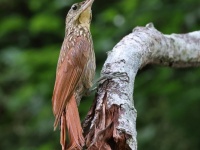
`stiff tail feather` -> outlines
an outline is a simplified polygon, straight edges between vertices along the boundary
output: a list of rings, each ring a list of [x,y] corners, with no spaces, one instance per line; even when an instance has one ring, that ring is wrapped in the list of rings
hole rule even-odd
[[[61,136],[60,141],[63,148],[66,148],[65,144],[66,134],[66,126],[67,128],[70,142],[68,148],[66,149],[71,150],[81,150],[84,145],[85,141],[83,136],[82,133],[83,132],[82,129],[80,121],[80,119],[76,102],[74,94],[72,97],[67,103],[65,111],[65,115],[62,115],[61,119]],[[65,116],[65,122],[62,122],[63,121]]]
[[[65,114],[66,116],[65,112],[63,112],[61,118],[61,122],[60,127],[61,125],[61,129],[60,133],[61,131],[60,136],[60,143],[62,147],[62,150],[65,150],[66,146],[66,118]]]

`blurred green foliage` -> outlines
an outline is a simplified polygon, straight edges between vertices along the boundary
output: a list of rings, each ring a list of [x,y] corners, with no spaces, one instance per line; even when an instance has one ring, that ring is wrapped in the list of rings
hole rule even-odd
[[[57,60],[64,35],[65,23],[65,17],[71,5],[78,1],[72,0],[31,0],[27,1],[23,0],[0,0],[0,149],[7,150],[47,150],[60,149],[59,140],[59,131],[53,133],[53,123],[54,119],[51,108],[51,99],[54,83]],[[135,82],[134,100],[138,114],[137,122],[138,138],[138,149],[142,150],[146,149],[151,150],[200,150],[200,118],[199,114],[200,98],[200,69],[196,68],[184,69],[172,69],[164,67],[152,66],[148,66],[139,72]],[[95,0],[93,7],[93,19],[91,28],[97,60],[97,77],[106,58],[106,52],[111,49],[122,37],[131,32],[135,26],[143,26],[152,21],[156,28],[162,32],[167,34],[174,33],[184,33],[194,31],[200,29],[200,0],[178,0],[174,1],[170,0],[117,0],[103,0],[99,1]],[[79,108],[81,117],[84,118],[93,100],[93,96],[84,98]]]

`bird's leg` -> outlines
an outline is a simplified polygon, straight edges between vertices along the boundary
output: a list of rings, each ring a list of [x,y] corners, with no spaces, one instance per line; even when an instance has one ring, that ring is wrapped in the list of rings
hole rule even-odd
[[[89,89],[86,93],[87,96],[91,94],[93,92],[97,90],[98,85],[103,84],[105,81],[114,79],[115,78],[119,78],[120,80],[129,81],[129,78],[127,73],[125,72],[112,72],[114,73],[106,74],[105,74],[101,77],[94,83],[92,88]]]

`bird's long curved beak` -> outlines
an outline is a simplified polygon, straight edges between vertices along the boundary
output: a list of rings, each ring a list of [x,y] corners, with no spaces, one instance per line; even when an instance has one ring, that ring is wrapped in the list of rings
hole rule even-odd
[[[87,8],[91,7],[94,1],[95,0],[86,0],[82,6],[81,11],[82,12],[86,10]]]
[[[79,17],[85,10],[90,9],[91,9],[92,3],[93,5],[94,0],[88,0],[81,2],[82,3],[81,7],[78,11],[76,15],[73,19],[74,20],[78,19]]]

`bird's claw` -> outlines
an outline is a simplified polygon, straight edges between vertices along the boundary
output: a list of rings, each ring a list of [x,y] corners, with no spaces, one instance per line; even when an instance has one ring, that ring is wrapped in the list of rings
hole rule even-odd
[[[100,84],[102,84],[102,83],[106,81],[104,80],[110,80],[115,78],[119,78],[121,80],[125,80],[123,81],[128,80],[129,82],[129,78],[127,73],[125,72],[114,72],[110,74],[106,74],[101,77],[97,82]],[[127,79],[124,79],[125,78]]]
[[[106,80],[110,80],[115,78],[119,78],[121,80],[125,81],[129,81],[129,78],[127,73],[125,72],[112,72],[114,73],[106,74],[105,74],[96,81],[94,85],[98,84],[97,85],[103,84]],[[88,90],[85,94],[87,96],[88,96],[93,92],[97,90],[97,86],[95,86],[95,87]]]

